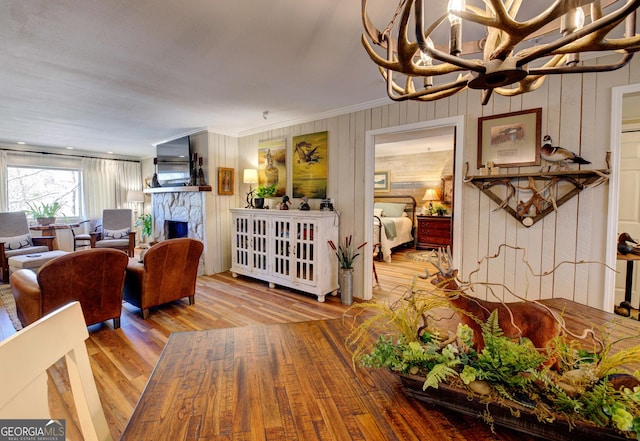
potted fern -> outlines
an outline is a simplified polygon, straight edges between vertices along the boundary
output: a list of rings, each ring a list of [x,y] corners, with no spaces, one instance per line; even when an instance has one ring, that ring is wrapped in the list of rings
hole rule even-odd
[[[54,201],[53,203],[49,204],[45,203],[35,204],[31,204],[27,202],[29,209],[27,212],[33,216],[36,220],[39,225],[49,225],[55,223],[56,216],[60,213],[62,207],[58,201]]]

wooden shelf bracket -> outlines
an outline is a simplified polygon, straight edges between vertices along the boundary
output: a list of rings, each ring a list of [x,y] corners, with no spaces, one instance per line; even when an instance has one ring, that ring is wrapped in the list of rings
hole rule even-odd
[[[586,170],[522,173],[490,175],[465,176],[465,182],[476,187],[498,205],[496,209],[504,209],[519,222],[526,227],[530,227],[550,213],[585,189],[595,187],[608,181],[610,170]]]

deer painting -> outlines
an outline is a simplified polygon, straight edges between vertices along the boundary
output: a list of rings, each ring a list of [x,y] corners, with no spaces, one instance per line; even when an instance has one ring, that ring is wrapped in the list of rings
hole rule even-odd
[[[539,351],[546,351],[551,341],[560,334],[561,326],[561,321],[548,309],[542,305],[531,301],[509,302],[495,302],[487,301],[470,296],[463,291],[456,280],[458,271],[451,268],[451,254],[449,249],[445,254],[442,249],[437,253],[438,261],[431,261],[438,271],[431,283],[443,290],[446,294],[450,303],[462,322],[471,328],[474,333],[474,346],[477,351],[481,351],[485,346],[481,328],[481,324],[486,322],[492,311],[497,310],[499,324],[505,336],[511,338],[528,338]],[[424,278],[430,276],[428,270]]]

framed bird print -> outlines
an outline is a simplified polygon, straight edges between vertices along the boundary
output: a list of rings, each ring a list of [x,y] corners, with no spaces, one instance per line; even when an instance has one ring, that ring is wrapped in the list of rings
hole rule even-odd
[[[479,169],[486,166],[507,167],[514,167],[540,165],[541,127],[542,108],[540,108],[478,118],[478,150],[477,165]]]
[[[294,198],[301,198],[305,196],[310,199],[325,199],[327,192],[328,164],[328,132],[324,131],[310,134],[295,136],[292,139],[292,194]]]

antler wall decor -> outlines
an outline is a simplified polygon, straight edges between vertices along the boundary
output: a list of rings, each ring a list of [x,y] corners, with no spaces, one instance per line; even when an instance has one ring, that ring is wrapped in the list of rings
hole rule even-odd
[[[585,189],[595,187],[607,181],[609,177],[609,170],[583,170],[581,171],[544,172],[513,174],[466,176],[464,181],[475,186],[499,206],[493,211],[503,209],[523,225],[529,228],[548,214],[558,210],[560,206]],[[495,190],[504,186],[505,190],[501,192]]]
[[[547,8],[531,18],[522,19],[517,17],[523,0],[469,0],[467,5],[464,0],[449,0],[446,10],[444,0],[430,2],[429,11],[425,11],[425,0],[400,0],[390,21],[383,30],[379,30],[370,18],[367,9],[369,0],[362,0],[362,18],[365,32],[362,36],[362,42],[368,54],[377,65],[387,84],[387,93],[391,99],[430,101],[454,95],[468,87],[483,90],[483,104],[487,103],[493,91],[503,96],[512,96],[536,90],[543,82],[546,75],[558,74],[612,71],[625,66],[640,47],[640,35],[636,35],[636,11],[640,4],[640,0],[554,0]],[[582,65],[578,55],[585,52],[620,53],[620,61],[605,65]],[[474,42],[462,42],[462,28],[470,27],[478,29],[478,25],[486,28],[486,37]],[[449,44],[435,44],[438,28],[449,19]],[[443,13],[425,28],[424,14],[438,8],[438,2]],[[559,30],[560,37],[548,42],[540,42]],[[409,23],[415,27],[414,40],[409,39]],[[442,84],[433,84],[436,77],[442,77]],[[481,50],[482,58],[470,58]],[[584,26],[584,16],[589,16],[590,22]],[[527,8],[532,7],[535,2],[528,2]]]

